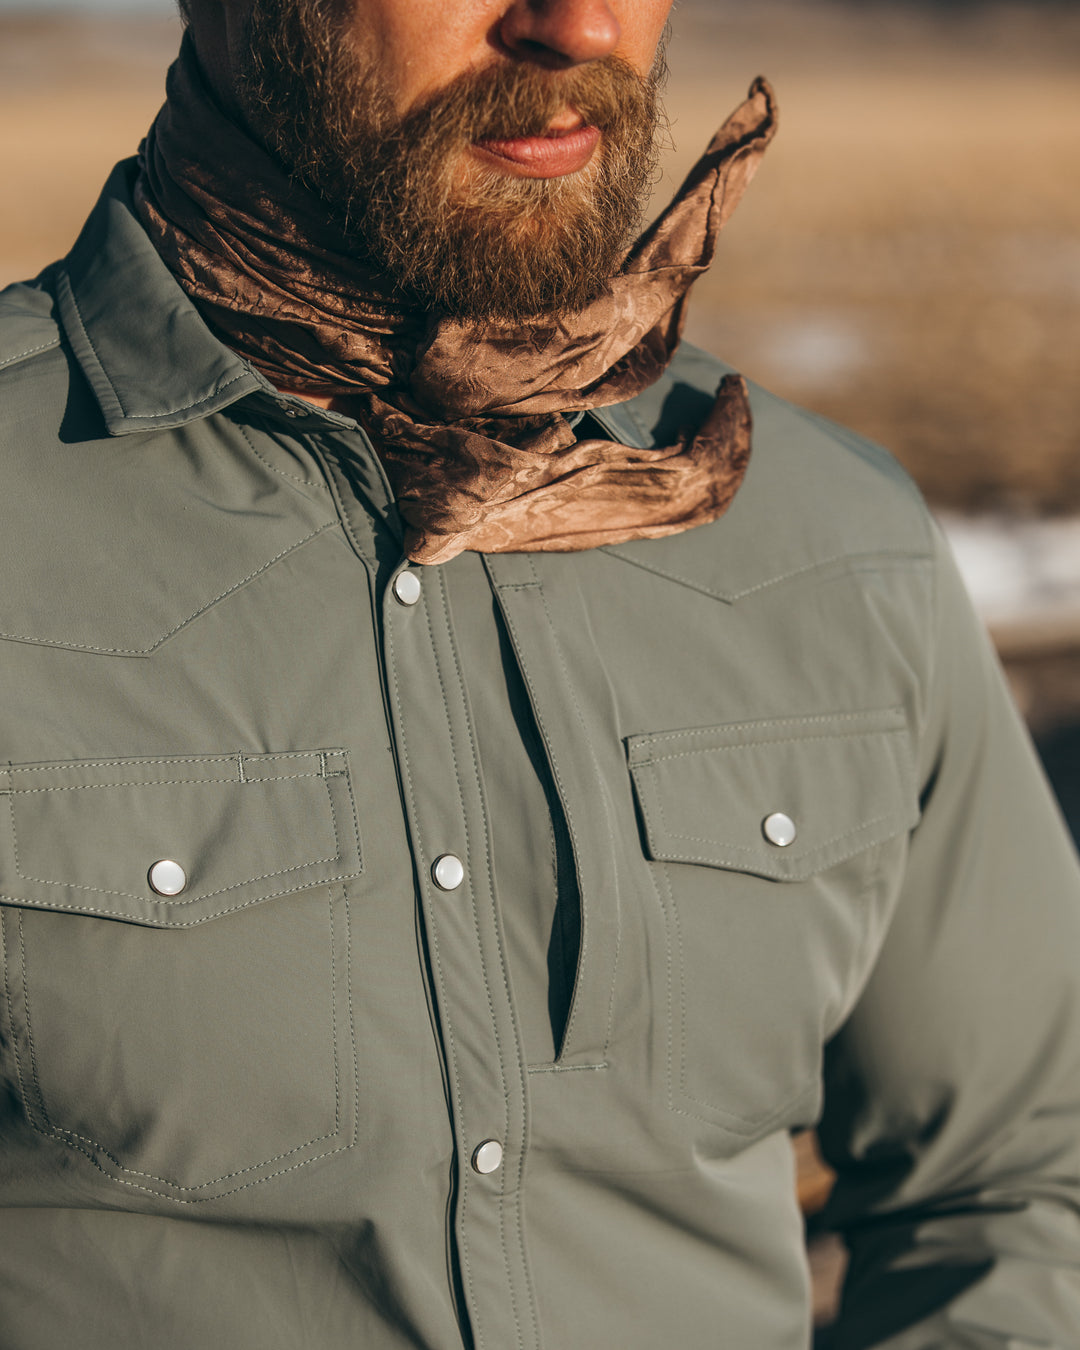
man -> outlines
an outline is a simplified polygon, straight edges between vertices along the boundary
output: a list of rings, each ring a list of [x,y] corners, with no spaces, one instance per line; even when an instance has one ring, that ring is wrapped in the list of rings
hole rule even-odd
[[[472,1348],[495,1350],[794,1350],[809,1343],[808,1282],[787,1134],[816,1122],[839,1177],[830,1212],[853,1257],[836,1344],[846,1348],[1080,1346],[1080,893],[1072,852],[939,537],[904,474],[879,449],[759,391],[678,339],[687,291],[776,125],[770,90],[757,82],[657,225],[631,245],[636,209],[650,172],[664,0],[197,0],[165,108],[138,159],[119,165],[71,255],[0,301],[4,472],[2,966],[0,1013],[0,1340],[6,1350]]]

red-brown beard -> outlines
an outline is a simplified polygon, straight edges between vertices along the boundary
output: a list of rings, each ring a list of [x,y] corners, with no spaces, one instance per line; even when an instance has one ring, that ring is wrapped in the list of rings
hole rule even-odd
[[[375,65],[364,61],[344,30],[341,0],[253,0],[248,64],[238,91],[251,127],[293,175],[320,196],[352,248],[373,260],[403,294],[423,306],[462,319],[501,319],[515,322],[545,313],[579,311],[599,294],[606,279],[616,271],[642,208],[655,165],[663,57],[645,78],[617,57],[559,73],[525,62],[504,62],[459,76],[433,96],[400,117]],[[570,106],[603,136],[587,167],[559,178],[524,178],[486,167],[469,150],[477,141],[541,135]]]

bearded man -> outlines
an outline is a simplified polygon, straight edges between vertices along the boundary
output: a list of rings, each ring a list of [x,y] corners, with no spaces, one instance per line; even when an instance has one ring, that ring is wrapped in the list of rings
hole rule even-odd
[[[758,80],[657,223],[632,240],[653,162],[667,0],[194,0],[166,102],[137,159],[119,164],[70,256],[0,298],[4,585],[0,597],[4,825],[0,834],[0,1341],[7,1350],[462,1350],[796,1350],[810,1341],[808,1278],[788,1132],[816,1123],[838,1177],[829,1215],[853,1254],[836,1344],[848,1350],[1080,1345],[1080,888],[1071,848],[940,538],[905,475],[875,446],[777,400],[679,339],[688,293],[777,125],[771,90]]]

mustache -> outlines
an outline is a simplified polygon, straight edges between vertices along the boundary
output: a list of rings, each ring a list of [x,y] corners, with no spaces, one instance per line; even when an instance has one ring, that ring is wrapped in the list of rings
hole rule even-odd
[[[640,119],[654,104],[664,73],[662,53],[650,73],[643,75],[617,56],[562,72],[522,63],[500,64],[464,72],[404,114],[392,134],[409,143],[419,134],[434,141],[464,140],[469,142],[543,136],[553,119],[570,108],[585,122],[610,135],[627,123]]]

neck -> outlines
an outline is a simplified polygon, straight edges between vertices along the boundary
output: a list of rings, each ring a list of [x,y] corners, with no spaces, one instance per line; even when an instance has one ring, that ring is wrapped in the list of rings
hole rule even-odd
[[[308,403],[321,409],[348,413],[348,408],[342,405],[348,404],[348,400],[333,396],[300,392],[292,389],[279,387],[278,392],[287,397],[296,398]]]

